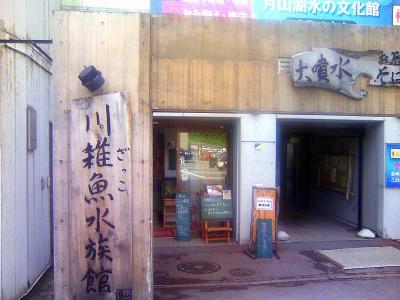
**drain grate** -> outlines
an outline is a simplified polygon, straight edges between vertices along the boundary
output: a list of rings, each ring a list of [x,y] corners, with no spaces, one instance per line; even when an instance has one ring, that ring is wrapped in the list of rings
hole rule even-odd
[[[234,276],[251,276],[255,274],[255,271],[251,269],[247,268],[234,268],[229,270],[229,273]]]
[[[205,261],[193,261],[191,262],[184,262],[177,265],[177,269],[182,272],[196,274],[204,274],[213,273],[219,271],[222,267],[218,264],[213,262]]]

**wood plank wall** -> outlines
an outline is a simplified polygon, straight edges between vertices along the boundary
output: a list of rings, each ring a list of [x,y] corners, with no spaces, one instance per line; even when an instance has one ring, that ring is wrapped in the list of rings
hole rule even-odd
[[[55,74],[54,140],[55,144],[54,163],[55,239],[55,287],[56,299],[71,299],[77,295],[77,286],[71,286],[72,278],[71,268],[76,258],[72,256],[71,247],[76,247],[77,241],[70,237],[72,220],[75,216],[70,213],[68,204],[70,175],[67,170],[70,163],[69,150],[69,131],[70,104],[72,100],[93,95],[84,88],[78,79],[79,72],[85,67],[92,64],[102,72],[107,82],[96,94],[110,93],[116,91],[128,91],[132,116],[131,141],[133,180],[133,192],[132,201],[133,209],[136,213],[132,221],[132,228],[126,229],[131,231],[133,243],[131,251],[133,264],[132,271],[134,280],[133,299],[148,299],[152,297],[152,190],[151,183],[152,162],[151,158],[152,120],[149,101],[149,76],[150,16],[128,13],[84,12],[59,11],[55,14],[54,48]]]
[[[151,97],[154,110],[215,111],[275,112],[377,115],[394,115],[400,113],[400,88],[367,87],[369,94],[365,99],[358,101],[334,92],[313,88],[294,88],[289,74],[285,73],[278,74],[277,59],[281,57],[288,58],[297,53],[307,51],[314,47],[340,48],[358,51],[373,50],[399,50],[400,27],[376,27],[322,23],[287,21],[281,22],[164,15],[152,17],[151,44]],[[367,81],[361,80],[360,85],[365,86]]]

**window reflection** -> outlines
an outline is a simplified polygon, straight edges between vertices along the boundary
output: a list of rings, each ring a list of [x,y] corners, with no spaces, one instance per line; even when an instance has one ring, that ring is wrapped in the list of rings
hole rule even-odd
[[[204,186],[209,184],[226,186],[228,164],[227,135],[225,132],[180,132],[179,137],[179,166],[180,191],[204,193]]]

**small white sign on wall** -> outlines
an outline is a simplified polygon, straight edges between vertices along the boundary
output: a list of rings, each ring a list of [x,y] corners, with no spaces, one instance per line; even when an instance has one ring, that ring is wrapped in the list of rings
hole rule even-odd
[[[273,198],[267,197],[257,197],[256,202],[256,210],[265,210],[272,211],[273,209]]]
[[[400,26],[400,6],[396,5],[394,5],[393,8],[393,26]]]

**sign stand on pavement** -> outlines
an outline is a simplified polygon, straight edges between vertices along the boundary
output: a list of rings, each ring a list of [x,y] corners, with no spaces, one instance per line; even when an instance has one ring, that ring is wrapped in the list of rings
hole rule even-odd
[[[270,257],[263,254],[268,252],[267,246],[272,244],[272,242],[275,242],[275,248],[273,252],[279,260],[280,258],[277,252],[278,247],[277,234],[277,224],[279,209],[279,188],[253,187],[252,190],[252,212],[251,219],[250,236],[248,248],[245,252],[250,258],[265,257]],[[268,229],[269,226],[270,230],[263,230],[263,235],[261,232],[257,232],[259,227]],[[266,247],[260,247],[262,243]],[[269,239],[270,243],[267,242]],[[268,237],[268,232],[270,236]]]

